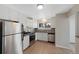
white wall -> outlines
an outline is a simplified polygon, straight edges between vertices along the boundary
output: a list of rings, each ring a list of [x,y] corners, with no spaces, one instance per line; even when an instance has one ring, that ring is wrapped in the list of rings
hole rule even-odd
[[[77,25],[78,21],[77,16],[78,14],[76,12],[75,17],[75,36],[79,35],[77,33]]]
[[[76,20],[75,25],[75,32],[76,36],[79,36],[79,19],[78,21],[79,17],[79,4],[76,4],[69,12],[69,16],[75,14],[76,14],[76,18],[75,22]]]
[[[79,36],[79,11],[76,16],[76,36]]]
[[[59,47],[70,49],[72,49],[72,47],[71,43],[75,43],[75,30],[76,32],[75,28],[76,24],[75,26],[76,16],[76,14],[73,14],[69,15],[65,13],[63,14],[58,14],[56,17],[56,41],[55,39],[56,43],[56,46]]]
[[[69,26],[69,22],[68,17],[64,14],[58,14],[56,17],[56,32],[55,30],[56,34],[55,36],[56,36],[55,42],[57,43],[55,43],[57,47],[60,47],[69,49],[70,45],[69,46],[70,39],[69,35],[70,37],[70,33],[69,30],[70,32],[69,28],[70,30]]]
[[[69,18],[69,22],[70,28],[69,26],[70,30],[70,43],[75,43],[75,27],[76,23],[75,25],[76,18],[76,14],[72,14],[74,15],[70,15]]]

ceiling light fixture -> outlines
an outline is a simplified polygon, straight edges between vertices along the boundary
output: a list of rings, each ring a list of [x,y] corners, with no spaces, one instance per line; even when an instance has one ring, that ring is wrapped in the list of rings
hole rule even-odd
[[[40,10],[42,10],[44,6],[42,5],[44,4],[37,4],[37,8]]]

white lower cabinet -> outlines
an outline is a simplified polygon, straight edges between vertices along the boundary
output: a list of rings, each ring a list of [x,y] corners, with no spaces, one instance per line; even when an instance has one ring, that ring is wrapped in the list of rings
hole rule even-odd
[[[37,32],[36,34],[35,32],[35,40],[37,40],[48,41],[48,33],[41,33]]]
[[[29,35],[25,35],[27,36],[24,36],[23,45],[23,50],[27,48],[29,45]]]

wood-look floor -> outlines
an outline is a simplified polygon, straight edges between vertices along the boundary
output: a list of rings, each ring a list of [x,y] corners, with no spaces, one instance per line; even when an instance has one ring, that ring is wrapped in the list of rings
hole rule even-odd
[[[70,50],[61,48],[55,47],[55,45],[56,44],[47,42],[39,41],[35,41],[35,43],[31,46],[24,50],[24,54],[68,54],[72,52]]]

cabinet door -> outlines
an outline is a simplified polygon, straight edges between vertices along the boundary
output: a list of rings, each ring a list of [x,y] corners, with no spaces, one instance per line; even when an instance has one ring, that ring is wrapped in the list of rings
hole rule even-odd
[[[42,34],[40,33],[35,33],[36,40],[41,40],[42,38]]]
[[[35,34],[36,36],[36,40],[47,41],[48,41],[48,34],[46,33],[37,33]]]
[[[42,33],[42,40],[44,41],[48,41],[48,34],[46,33]]]
[[[29,35],[28,35],[24,37],[23,44],[23,49],[26,49],[29,45]]]

